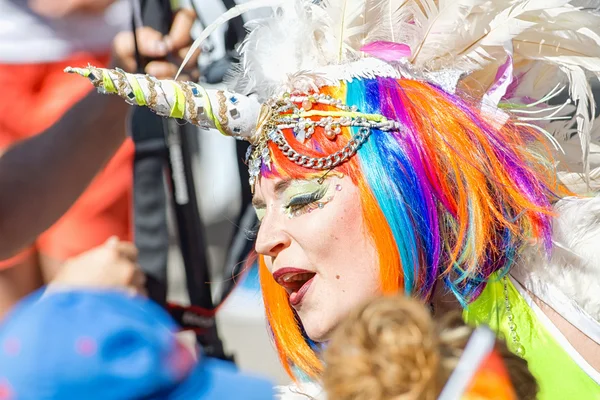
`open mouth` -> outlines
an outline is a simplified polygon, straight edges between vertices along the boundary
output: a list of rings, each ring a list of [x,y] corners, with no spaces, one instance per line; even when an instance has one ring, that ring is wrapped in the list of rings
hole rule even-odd
[[[317,273],[308,271],[289,268],[284,268],[274,272],[274,277],[277,282],[286,289],[289,295],[289,301],[292,306],[300,305],[314,278]]]

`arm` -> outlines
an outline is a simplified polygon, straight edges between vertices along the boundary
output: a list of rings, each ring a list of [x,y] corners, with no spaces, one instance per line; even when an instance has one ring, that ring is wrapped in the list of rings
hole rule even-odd
[[[41,134],[20,143],[8,149],[0,158],[0,258],[7,258],[30,243],[65,213],[122,143],[124,139],[124,122],[128,106],[114,96],[103,96],[93,91],[65,114],[60,121]]]
[[[43,133],[11,148],[0,158],[0,259],[9,257],[30,243],[66,212],[124,140],[123,125],[129,106],[116,96],[106,96],[93,92],[66,113],[60,121]],[[162,57],[171,54],[186,54],[190,38],[189,31],[196,15],[187,11],[177,13],[167,43],[162,46],[156,46],[156,42],[164,42],[166,38],[149,28],[140,28],[140,53],[147,57]],[[114,40],[115,63],[127,69],[135,69],[134,44],[132,32],[123,32]],[[147,71],[162,77],[177,70],[177,66],[166,62],[157,61],[149,64]],[[111,3],[112,1],[101,0],[97,3]],[[37,0],[40,4],[48,2]],[[72,4],[80,0],[67,2]],[[96,0],[84,0],[92,3]]]

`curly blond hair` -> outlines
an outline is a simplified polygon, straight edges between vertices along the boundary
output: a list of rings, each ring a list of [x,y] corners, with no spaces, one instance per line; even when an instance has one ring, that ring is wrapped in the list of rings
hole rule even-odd
[[[462,354],[473,329],[462,321],[459,313],[450,313],[438,320],[433,319],[428,309],[419,301],[401,296],[379,298],[365,304],[355,310],[334,333],[324,356],[326,366],[323,376],[323,383],[329,398],[339,400],[432,400],[436,399]],[[519,400],[534,400],[537,393],[537,384],[527,367],[527,362],[510,352],[503,341],[497,340],[497,350],[504,360]]]

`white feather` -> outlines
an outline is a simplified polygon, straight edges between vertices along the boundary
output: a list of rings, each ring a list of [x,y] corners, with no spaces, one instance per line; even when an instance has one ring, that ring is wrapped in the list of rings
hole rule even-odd
[[[366,13],[363,45],[377,41],[388,41],[394,43],[400,43],[410,45],[412,40],[417,36],[415,24],[411,23],[412,17],[411,9],[406,4],[411,0],[368,0],[366,3]]]
[[[487,2],[486,0],[470,0],[440,1],[438,6],[431,0],[419,0],[414,2],[412,6],[414,13],[414,23],[419,29],[419,41],[415,48],[411,57],[411,62],[418,66],[428,65],[431,60],[447,54],[453,54],[456,47],[462,43],[470,41],[472,32],[469,32],[469,26],[467,18],[476,7],[484,6]]]
[[[583,68],[573,65],[563,65],[562,67],[569,78],[570,84],[570,90],[571,96],[577,103],[577,107],[575,115],[583,157],[584,174],[588,177],[590,168],[588,160],[591,137],[591,133],[592,119],[595,114],[595,104],[593,100],[593,95],[588,81]]]
[[[302,71],[314,71],[316,66],[325,66],[337,62],[337,41],[330,30],[331,21],[329,16],[324,9],[306,2],[290,1],[278,8],[276,18],[272,17],[260,19],[247,24],[250,32],[240,47],[242,67],[235,80],[235,90],[244,93],[256,92],[262,100],[271,96],[282,86],[286,83],[289,77]],[[297,24],[300,19],[303,24]]]
[[[213,32],[222,25],[230,20],[247,12],[253,10],[260,8],[271,7],[286,1],[287,0],[253,0],[253,1],[233,7],[219,17],[204,29],[193,43],[186,55],[175,77],[176,80],[189,61],[192,55]]]
[[[364,35],[366,24],[365,25],[367,10],[366,8],[367,2],[363,0],[341,0],[335,1],[323,0],[326,5],[326,9],[329,15],[330,24],[329,25],[335,35],[336,41],[336,48],[337,62],[340,63],[347,60],[348,55],[351,57],[361,45],[361,39]]]
[[[566,82],[570,84],[569,92],[577,111],[574,121],[577,125],[585,160],[589,145],[593,103],[586,79],[589,72],[600,77],[600,17],[572,6],[569,0],[326,0],[319,2],[308,0],[256,0],[251,7],[278,4],[275,16],[247,24],[250,32],[241,48],[242,64],[234,75],[235,88],[244,93],[255,92],[262,100],[284,88],[292,86],[309,87],[335,83],[337,77],[346,76],[350,70],[347,65],[365,56],[359,49],[365,44],[377,41],[386,41],[408,45],[413,53],[407,62],[395,65],[401,75],[423,80],[450,69],[464,71],[459,88],[468,91],[473,98],[482,98],[494,81],[498,70],[507,59],[507,53],[513,58],[513,79],[502,102],[535,102],[545,97],[559,83]],[[562,142],[570,137],[574,129],[570,122],[550,122],[542,117],[539,126]],[[245,10],[239,9],[218,20],[219,24]],[[355,76],[370,76],[371,70]],[[207,35],[209,28],[199,39]]]
[[[511,41],[526,30],[536,25],[536,23],[519,18],[524,14],[540,9],[539,1],[522,1],[511,7],[505,9],[493,18],[483,35],[476,41],[458,52],[458,56],[463,56],[478,63],[486,62],[489,53],[489,49],[495,47],[502,48],[506,42]]]

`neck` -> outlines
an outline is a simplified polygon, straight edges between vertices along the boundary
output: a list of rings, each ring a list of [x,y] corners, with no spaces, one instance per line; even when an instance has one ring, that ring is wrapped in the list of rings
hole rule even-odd
[[[434,316],[437,315],[443,315],[449,312],[453,312],[463,310],[460,304],[454,295],[450,291],[446,290],[444,285],[441,282],[435,286],[431,297],[431,301]]]

